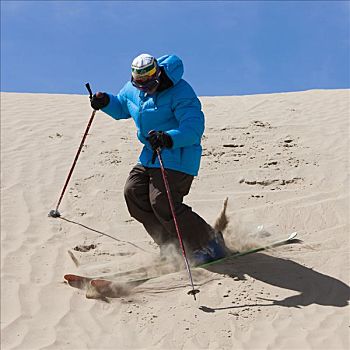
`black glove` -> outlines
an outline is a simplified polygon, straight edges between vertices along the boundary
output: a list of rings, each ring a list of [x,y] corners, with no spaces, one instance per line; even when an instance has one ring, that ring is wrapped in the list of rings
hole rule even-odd
[[[105,107],[109,104],[110,100],[108,94],[100,92],[98,92],[92,96],[91,101],[91,106],[94,110],[98,110]]]
[[[159,148],[171,148],[173,145],[173,141],[170,135],[169,136],[166,132],[160,131],[151,130],[149,133],[148,141],[149,141],[151,145],[153,150],[155,150]]]

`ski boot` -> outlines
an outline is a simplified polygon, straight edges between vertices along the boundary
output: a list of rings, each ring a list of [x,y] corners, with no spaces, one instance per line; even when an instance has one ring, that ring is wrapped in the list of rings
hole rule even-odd
[[[223,236],[221,232],[216,232],[215,237],[210,240],[207,244],[207,246],[193,251],[192,254],[191,260],[194,266],[198,266],[212,261],[220,259],[225,257],[228,250],[225,244]]]

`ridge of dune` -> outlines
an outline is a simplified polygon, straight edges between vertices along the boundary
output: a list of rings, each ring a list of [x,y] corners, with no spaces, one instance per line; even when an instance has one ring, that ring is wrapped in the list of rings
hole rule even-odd
[[[132,120],[115,121],[101,112],[97,113],[60,209],[65,220],[47,218],[48,211],[54,208],[91,113],[88,96],[43,94],[1,93],[1,349],[233,349],[345,349],[349,348],[349,209],[349,140],[350,90],[339,89],[256,95],[200,97],[206,118],[201,169],[185,202],[213,224],[225,197],[229,196],[228,211],[230,222],[225,234],[230,244],[243,246],[255,239],[262,243],[283,238],[295,230],[304,244],[281,247],[275,250],[244,257],[215,268],[195,272],[194,277],[201,290],[197,304],[186,294],[188,281],[185,272],[171,273],[137,287],[130,295],[105,301],[85,298],[85,291],[71,288],[62,280],[65,273],[108,274],[140,268],[158,260],[158,251],[139,223],[129,217],[123,197],[124,182],[141,149]],[[270,236],[254,237],[258,225],[263,225]],[[80,262],[77,267],[68,254],[69,249]]]

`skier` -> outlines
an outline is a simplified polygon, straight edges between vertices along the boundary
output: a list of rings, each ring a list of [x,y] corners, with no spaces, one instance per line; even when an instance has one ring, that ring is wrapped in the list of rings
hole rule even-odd
[[[136,125],[138,139],[144,146],[138,161],[131,171],[125,185],[124,195],[130,215],[143,224],[144,228],[160,248],[161,256],[166,251],[165,247],[170,244],[178,244],[177,236],[158,159],[155,150],[160,148],[169,184],[180,231],[187,251],[193,264],[197,265],[224,257],[226,250],[222,234],[218,232],[183,202],[183,198],[189,193],[192,182],[199,169],[202,149],[201,138],[204,131],[204,115],[201,110],[200,101],[191,87],[182,77],[184,70],[182,60],[175,55],[166,55],[157,59],[150,54],[141,54],[133,60],[131,68],[131,81],[127,82],[116,96],[103,92],[95,93],[91,100],[92,109],[101,110],[115,119],[133,118]]]

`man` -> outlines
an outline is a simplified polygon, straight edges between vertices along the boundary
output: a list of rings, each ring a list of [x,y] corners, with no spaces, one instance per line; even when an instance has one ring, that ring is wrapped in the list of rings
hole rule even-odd
[[[130,215],[143,224],[148,233],[159,246],[162,252],[164,247],[170,244],[179,245],[175,228],[160,167],[159,161],[156,156],[155,149],[160,149],[170,188],[180,232],[183,238],[187,253],[195,266],[200,264],[221,258],[225,255],[225,245],[221,233],[217,232],[189,207],[183,203],[183,199],[189,192],[193,179],[198,173],[202,151],[201,144],[201,138],[204,131],[204,116],[201,110],[201,104],[192,88],[182,77],[184,69],[181,59],[174,55],[167,55],[156,59],[148,54],[141,54],[133,60],[131,70],[131,78],[116,96],[106,93],[98,92],[91,98],[91,106],[96,110],[101,110],[115,119],[133,118],[137,128],[137,135],[140,142],[144,144],[138,163],[131,171],[125,185],[124,194],[126,202]]]

